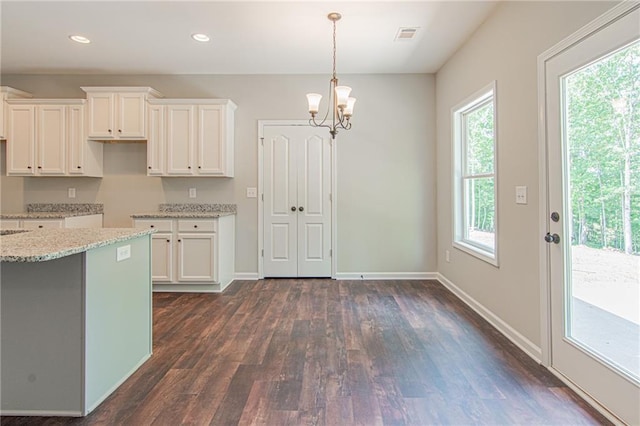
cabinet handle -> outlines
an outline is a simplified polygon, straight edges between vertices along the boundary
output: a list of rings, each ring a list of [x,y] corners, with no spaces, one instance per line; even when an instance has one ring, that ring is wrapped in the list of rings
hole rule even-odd
[[[43,225],[38,225],[38,228],[43,228]]]
[[[77,166],[77,169],[81,169],[81,166]]]
[[[42,166],[39,166],[36,168],[41,169],[42,169]]]
[[[27,166],[28,169],[32,169],[32,167],[31,166]]]

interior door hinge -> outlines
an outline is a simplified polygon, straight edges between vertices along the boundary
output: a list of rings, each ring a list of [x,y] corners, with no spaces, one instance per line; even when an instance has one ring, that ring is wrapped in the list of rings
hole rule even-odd
[[[264,257],[264,249],[262,249],[261,252],[261,256]]]
[[[264,201],[264,194],[261,194],[261,200]]]
[[[261,144],[262,145],[264,146],[264,137],[262,137],[260,138]]]
[[[333,194],[329,193],[329,201],[332,202],[332,195]]]
[[[332,257],[332,249],[330,249],[329,252],[329,257]]]

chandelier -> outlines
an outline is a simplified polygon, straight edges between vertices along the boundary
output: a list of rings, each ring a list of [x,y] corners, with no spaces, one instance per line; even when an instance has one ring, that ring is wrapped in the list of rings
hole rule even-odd
[[[333,140],[340,129],[348,130],[352,127],[350,120],[356,99],[349,96],[352,89],[346,86],[339,86],[336,71],[336,22],[341,19],[341,13],[333,12],[326,17],[333,22],[333,72],[329,87],[329,104],[326,113],[321,121],[317,121],[316,116],[319,110],[319,106],[322,95],[315,93],[306,94],[308,101],[310,117],[309,122],[310,125],[316,127],[324,127],[328,128]]]

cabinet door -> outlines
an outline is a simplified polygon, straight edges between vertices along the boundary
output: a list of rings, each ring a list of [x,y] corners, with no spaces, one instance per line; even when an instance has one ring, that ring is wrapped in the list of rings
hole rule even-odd
[[[119,93],[117,96],[118,107],[117,105],[117,122],[116,137],[121,138],[142,139],[146,139],[146,119],[146,99],[144,94],[140,93]]]
[[[69,174],[84,174],[85,160],[85,152],[88,143],[85,136],[84,116],[85,110],[83,106],[79,105],[74,105],[67,108],[67,145],[68,151],[67,170]]]
[[[6,125],[5,106],[4,99],[5,101],[5,94],[0,94],[0,139],[4,139],[6,138],[5,131],[7,129]]]
[[[168,233],[161,233],[152,235],[151,243],[152,269],[152,282],[169,282],[173,281],[173,263],[174,265],[172,234]]]
[[[66,107],[61,105],[42,105],[37,108],[36,116],[38,125],[36,133],[37,161],[37,173],[43,175],[64,175],[66,172]]]
[[[166,110],[167,128],[166,138],[167,148],[167,175],[191,175],[195,172],[192,167],[193,163],[194,129],[194,111],[195,107],[191,105],[169,105]]]
[[[115,93],[87,93],[88,109],[89,111],[88,118],[89,125],[88,130],[88,138],[113,139],[115,136]]]
[[[160,105],[151,105],[148,107],[147,152],[147,164],[148,162],[147,175],[163,175],[165,171],[164,159],[165,141],[165,123],[164,114],[165,108]]]
[[[212,233],[180,233],[178,236],[177,248],[178,264],[177,277],[179,282],[218,282],[216,266],[214,261],[217,249],[217,235]]]
[[[35,147],[36,143],[35,126],[35,113],[36,107],[32,105],[9,105],[8,112],[7,159],[7,175],[31,175],[35,174]]]
[[[224,121],[224,109],[218,105],[200,105],[198,109],[198,173],[202,175],[225,175],[225,156],[226,154]]]

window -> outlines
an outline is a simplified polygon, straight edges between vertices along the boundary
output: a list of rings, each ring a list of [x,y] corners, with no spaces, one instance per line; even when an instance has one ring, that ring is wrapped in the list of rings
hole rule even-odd
[[[453,159],[454,181],[454,234],[453,243],[455,247],[497,266],[497,220],[496,199],[497,195],[496,164],[496,105],[495,96],[496,86],[495,81],[452,109],[454,155]]]

